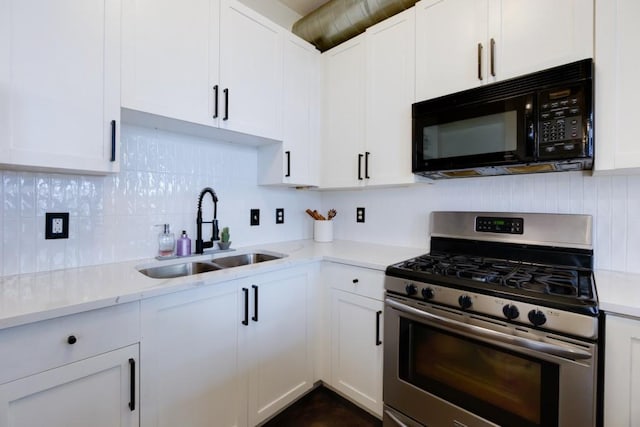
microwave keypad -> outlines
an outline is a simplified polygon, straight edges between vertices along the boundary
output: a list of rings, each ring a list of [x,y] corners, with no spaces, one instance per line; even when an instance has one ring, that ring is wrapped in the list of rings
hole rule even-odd
[[[542,156],[546,155],[571,154],[582,150],[582,103],[581,94],[573,94],[563,99],[545,100],[540,104],[540,126],[539,130],[540,154]]]

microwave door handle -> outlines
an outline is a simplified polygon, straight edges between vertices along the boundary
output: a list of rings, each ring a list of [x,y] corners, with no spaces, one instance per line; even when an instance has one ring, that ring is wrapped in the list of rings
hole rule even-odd
[[[457,331],[474,336],[531,350],[575,360],[592,358],[591,354],[585,351],[567,348],[552,344],[515,336],[469,324],[463,323],[450,319],[429,313],[423,311],[392,300],[387,298],[384,303],[397,310]]]

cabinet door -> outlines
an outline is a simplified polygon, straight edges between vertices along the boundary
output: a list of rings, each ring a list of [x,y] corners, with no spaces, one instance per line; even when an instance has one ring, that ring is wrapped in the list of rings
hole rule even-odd
[[[249,290],[251,296],[249,324],[243,329],[242,366],[249,370],[249,425],[255,425],[264,420],[295,400],[313,387],[313,369],[311,331],[311,324],[308,312],[309,296],[309,281],[306,272],[299,270],[293,270],[256,278],[256,281],[248,282],[244,288]]]
[[[220,88],[221,115],[220,127],[252,135],[282,140],[282,54],[283,36],[279,27],[247,7],[234,0],[222,0],[221,7]]]
[[[637,403],[640,392],[640,371],[636,368],[640,366],[640,320],[636,320],[617,316],[606,315],[606,338],[605,357],[604,426],[635,426],[640,425],[640,408]]]
[[[376,414],[382,417],[382,377],[383,361],[382,330],[383,320],[382,315],[384,302],[337,290],[332,290],[332,316],[331,320],[332,342],[332,386],[359,404],[367,408]]]
[[[424,0],[416,5],[416,100],[420,101],[474,87],[488,81],[486,58],[487,50],[488,0]]]
[[[505,0],[491,0],[489,19],[490,23],[489,38],[495,39],[495,73],[497,79],[502,80],[586,58],[593,57],[593,40],[594,4],[593,0],[567,0],[559,2],[555,0],[541,0],[533,2]]]
[[[414,179],[411,169],[411,108],[415,95],[415,8],[411,8],[368,29],[366,33],[367,52],[366,57],[367,82],[366,99],[366,135],[365,172],[367,185],[384,185],[413,183]]]
[[[640,40],[640,2],[632,0],[596,0],[595,86],[596,114],[595,136],[596,152],[594,169],[598,172],[611,172],[617,170],[621,173],[640,173],[640,148],[634,126],[637,114],[637,100],[640,95],[640,81],[637,76],[637,71],[640,67],[640,57],[637,53],[637,40]]]
[[[259,185],[317,186],[319,181],[320,110],[321,106],[320,97],[320,62],[321,54],[313,46],[292,34],[287,34],[284,41],[283,94],[283,126],[283,144],[268,144],[259,148],[258,172]]]
[[[115,142],[119,141],[120,109],[120,22],[121,0],[5,0],[0,3],[0,165],[63,171],[101,173],[118,171],[118,152],[112,162],[112,134]],[[111,121],[115,121],[115,131],[112,132]]]
[[[134,427],[139,425],[138,382],[137,363],[138,359],[138,344],[106,353],[14,381],[0,385],[0,427],[32,427],[36,426],[59,427]]]
[[[365,126],[365,35],[362,34],[328,51],[323,53],[324,73],[323,121],[324,127],[322,149],[322,187],[329,188],[351,187],[364,184],[364,159],[359,160],[359,156],[364,156]]]
[[[201,124],[216,125],[215,110],[214,85],[218,84],[219,32],[219,0],[123,0],[123,32],[122,107]]]
[[[246,404],[242,400],[243,379],[239,376],[237,334],[240,324],[236,282],[228,282],[211,287],[177,293],[146,300],[142,303],[142,334],[141,355],[144,362],[141,373],[142,383],[142,426],[167,427],[181,426],[200,427],[216,426],[225,427],[246,425]]]

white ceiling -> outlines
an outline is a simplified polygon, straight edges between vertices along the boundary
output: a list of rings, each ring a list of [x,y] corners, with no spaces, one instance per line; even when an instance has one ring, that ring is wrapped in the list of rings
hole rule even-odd
[[[289,8],[302,16],[306,15],[320,6],[329,1],[330,0],[278,0]]]

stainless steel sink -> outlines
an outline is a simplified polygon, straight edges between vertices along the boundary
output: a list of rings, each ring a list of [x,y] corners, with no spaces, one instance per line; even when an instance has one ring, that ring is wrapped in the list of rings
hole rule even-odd
[[[229,268],[264,262],[279,259],[283,257],[283,256],[269,254],[263,253],[248,253],[246,254],[242,254],[212,259],[212,263],[223,268]]]
[[[222,269],[223,267],[207,262],[189,262],[187,263],[165,265],[141,269],[138,271],[152,278],[159,278],[163,279],[181,277],[206,272],[214,271]]]
[[[236,267],[284,258],[286,255],[269,254],[257,252],[258,253],[249,253],[223,257],[213,259],[209,261],[190,262],[157,266],[139,269],[140,273],[152,278],[164,279],[181,277],[201,273]]]

